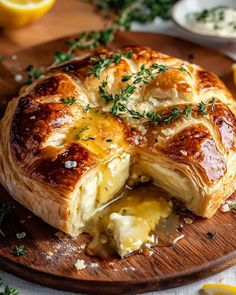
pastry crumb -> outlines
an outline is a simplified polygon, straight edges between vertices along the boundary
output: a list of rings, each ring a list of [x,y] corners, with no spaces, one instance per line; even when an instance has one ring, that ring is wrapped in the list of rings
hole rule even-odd
[[[84,244],[80,245],[80,249],[84,250],[86,246],[87,245]]]
[[[46,252],[48,256],[54,256],[53,252],[52,251],[48,251]]]
[[[230,210],[229,204],[226,203],[224,204],[220,207],[220,209],[223,213],[224,212],[229,212]]]
[[[78,259],[76,263],[75,264],[76,269],[78,270],[82,270],[86,268],[86,267],[85,263],[83,259]]]
[[[97,263],[93,263],[93,262],[89,264],[89,267],[94,268],[99,268],[100,266],[101,265]]]
[[[191,218],[185,217],[183,218],[185,223],[188,224],[192,224],[193,223],[193,219]]]

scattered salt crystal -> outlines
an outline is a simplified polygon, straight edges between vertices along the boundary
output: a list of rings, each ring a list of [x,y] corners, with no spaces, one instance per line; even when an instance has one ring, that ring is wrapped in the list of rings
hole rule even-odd
[[[47,251],[47,255],[50,256],[54,256],[53,252],[51,251]]]
[[[26,233],[24,232],[20,232],[22,233],[17,233],[16,235],[17,239],[22,239],[26,237]]]
[[[86,266],[83,259],[78,259],[76,263],[75,264],[76,269],[78,270],[82,270],[86,268]]]
[[[186,217],[183,218],[185,223],[188,224],[192,224],[193,223],[193,219]]]
[[[75,168],[77,167],[77,162],[75,161],[67,161],[63,164],[66,166],[64,167],[68,169]]]
[[[14,80],[18,82],[22,81],[23,77],[22,75],[18,74],[16,74],[14,78],[16,79]]]
[[[220,209],[223,213],[224,212],[229,212],[230,210],[229,204],[226,203],[224,204],[220,207]]]
[[[183,150],[180,150],[180,153],[185,156],[187,156],[187,151]]]
[[[94,268],[99,268],[100,266],[100,264],[96,263],[91,263],[90,262],[89,267]]]
[[[87,245],[84,244],[80,245],[80,249],[84,250],[86,246]]]

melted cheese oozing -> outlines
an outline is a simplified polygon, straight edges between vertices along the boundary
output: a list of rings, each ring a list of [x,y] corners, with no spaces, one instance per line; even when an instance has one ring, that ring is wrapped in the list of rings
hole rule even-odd
[[[110,113],[104,112],[96,108],[93,108],[86,113],[81,111],[81,115],[78,120],[75,124],[68,132],[65,142],[77,142],[86,148],[91,152],[98,156],[98,158],[103,160],[111,155],[120,154],[124,149],[129,147],[128,143],[125,141],[124,134],[123,126],[119,125],[116,118]]]
[[[129,146],[125,141],[123,127],[110,113],[106,113],[94,107],[87,112],[81,111],[78,115],[78,119],[73,127],[68,130],[66,137],[63,144],[75,142],[83,146],[90,152],[97,156],[99,162],[98,166],[90,171],[85,175],[74,193],[79,201],[77,208],[74,213],[78,215],[79,224],[82,227],[92,214],[94,214],[99,207],[113,199],[116,194],[123,188],[129,176],[130,160],[130,154],[124,151],[124,148],[128,150]]]
[[[159,232],[162,237],[164,236],[165,244],[171,244],[171,240],[174,240],[179,233],[176,230],[179,224],[178,217],[174,214],[173,209],[172,202],[167,199],[163,198],[163,192],[153,185],[148,184],[135,189],[127,189],[123,192],[122,197],[110,204],[102,210],[98,211],[96,215],[91,219],[87,226],[86,230],[93,236],[93,240],[87,250],[90,255],[97,255],[106,258],[112,254],[117,253],[122,257],[126,256],[141,249],[145,246],[152,246],[158,244]]]

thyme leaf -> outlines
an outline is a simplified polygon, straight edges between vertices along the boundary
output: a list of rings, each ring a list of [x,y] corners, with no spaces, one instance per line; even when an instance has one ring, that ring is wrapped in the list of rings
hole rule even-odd
[[[99,57],[100,58],[93,57],[89,60],[93,62],[93,66],[90,67],[88,71],[89,76],[90,75],[94,75],[97,78],[99,78],[102,71],[103,71],[108,67],[113,64],[117,64],[119,63],[121,59],[121,55],[120,54],[112,53],[111,55],[107,57],[101,54]]]
[[[14,247],[12,253],[14,254],[12,255],[19,256],[25,256],[23,255],[27,254],[27,250],[26,250],[25,246],[21,245],[22,246],[16,246]]]
[[[66,105],[68,105],[72,106],[76,101],[75,97],[69,98],[71,97],[66,97],[68,98],[63,98],[59,100]]]
[[[42,76],[42,75],[44,71],[44,67],[37,67],[33,65],[29,65],[26,69],[26,71],[28,75],[27,79],[25,80],[25,84],[29,85],[36,79],[37,79]]]
[[[19,290],[16,288],[11,287],[7,286],[5,286],[5,288],[3,292],[0,292],[0,295],[17,295],[19,294]]]

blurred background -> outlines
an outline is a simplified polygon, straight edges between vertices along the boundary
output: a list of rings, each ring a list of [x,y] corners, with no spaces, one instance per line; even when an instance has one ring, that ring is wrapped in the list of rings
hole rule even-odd
[[[193,33],[183,25],[183,17],[195,10],[202,11],[205,7],[215,7],[222,4],[236,9],[236,1],[218,0],[194,0],[184,0],[180,1],[172,0],[147,0],[143,1],[137,0],[92,0],[90,1],[81,0],[0,0],[0,56],[12,53],[21,49],[54,39],[86,31],[101,30],[106,27],[110,26],[113,21],[120,30],[127,29],[145,31],[157,32],[181,37],[198,43],[215,47],[234,58],[236,58],[236,54],[235,37],[230,39],[220,40],[223,38],[205,38],[200,34]],[[176,8],[172,9],[175,3]]]

